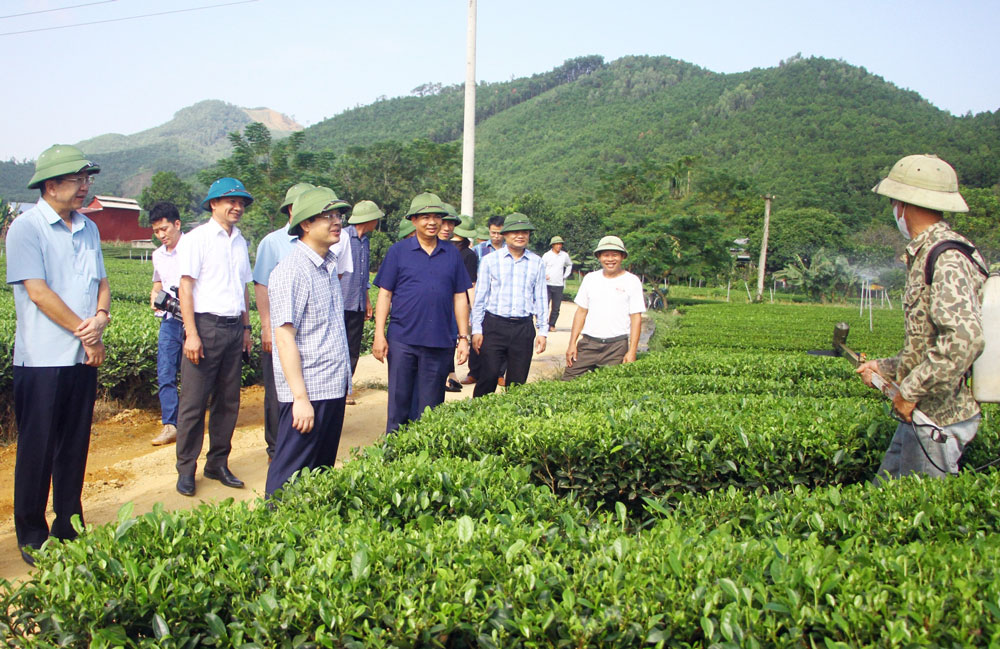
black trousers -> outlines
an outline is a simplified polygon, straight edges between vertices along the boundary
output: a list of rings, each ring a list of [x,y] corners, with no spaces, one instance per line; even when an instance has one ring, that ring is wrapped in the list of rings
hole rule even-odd
[[[483,341],[480,351],[480,360],[481,376],[477,377],[477,381],[473,396],[477,397],[493,393],[504,366],[506,366],[506,385],[511,385],[526,382],[534,349],[536,330],[531,318],[525,318],[515,321],[486,312],[483,324]]]
[[[559,314],[564,290],[563,286],[546,285],[547,293],[550,310],[548,320],[549,328],[554,327]]]
[[[264,404],[265,417],[264,434],[268,457],[273,457],[278,433],[279,421],[279,403],[277,398],[275,380],[273,368],[273,353],[261,351],[260,356],[265,393]]]
[[[335,399],[311,401],[314,411],[314,427],[309,433],[302,433],[292,427],[292,403],[283,401],[280,405],[280,422],[277,445],[273,460],[268,469],[265,487],[265,495],[269,497],[280,488],[298,471],[305,468],[333,467],[336,461],[343,425],[345,406],[345,397]]]
[[[51,535],[61,539],[73,539],[77,535],[70,522],[73,515],[79,515],[83,523],[81,496],[87,459],[97,382],[97,369],[81,364],[65,367],[32,367],[14,366],[13,371],[14,405],[18,436],[14,477],[14,516],[18,546],[40,547],[49,536],[50,530],[45,517],[51,482],[55,518],[51,527]]]
[[[352,311],[344,310],[344,317],[352,375],[356,369],[359,359],[364,330],[364,325],[366,313],[363,311]]]
[[[204,441],[205,413],[209,411],[208,428],[210,443],[204,468],[215,470],[227,466],[232,437],[239,411],[242,364],[243,325],[238,318],[236,324],[226,324],[207,314],[195,314],[195,321],[205,354],[197,366],[185,357],[181,365],[182,388],[180,398],[176,449],[177,457],[176,467],[179,475],[194,475]]]

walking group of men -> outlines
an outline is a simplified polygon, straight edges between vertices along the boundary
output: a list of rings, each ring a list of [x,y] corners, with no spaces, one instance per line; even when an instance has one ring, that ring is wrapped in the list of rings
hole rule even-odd
[[[488,220],[488,239],[472,247],[474,223],[430,192],[415,196],[373,281],[379,293],[373,310],[369,298],[370,234],[384,214],[371,200],[351,206],[329,188],[300,183],[290,188],[280,209],[288,223],[259,242],[254,269],[237,224],[254,199],[239,180],[223,177],[212,184],[201,206],[212,218],[184,235],[176,207],[160,203],[150,210],[150,224],[163,245],[154,252],[152,303],[161,290],[175,293],[180,307],[161,310],[158,374],[164,428],[153,444],[176,442],[177,492],[192,497],[208,411],[209,446],[202,475],[232,488],[244,486],[227,465],[238,411],[243,360],[252,348],[249,285],[252,281],[260,315],[267,416],[265,431],[270,462],[265,491],[270,498],[297,470],[334,465],[365,320],[375,314],[373,357],[389,364],[387,433],[443,402],[455,365],[469,360],[475,398],[493,393],[501,379],[508,385],[526,382],[533,353],[543,353],[572,264],[556,236],[542,258],[527,248],[535,226],[520,212]],[[18,432],[14,504],[17,539],[25,562],[47,538],[72,539],[77,535],[70,518],[82,515],[81,497],[98,373],[106,354],[101,336],[111,320],[111,295],[96,225],[79,212],[100,168],[74,147],[58,144],[40,154],[29,187],[40,190],[39,203],[14,220],[6,237],[7,281],[13,287],[17,316],[14,356],[14,401]],[[932,156],[911,156],[900,161],[874,191],[890,197],[899,227],[907,239],[906,337],[903,351],[894,358],[868,362],[858,368],[867,383],[875,371],[900,383],[895,407],[906,421],[917,404],[945,428],[941,437],[901,424],[879,472],[890,475],[954,473],[963,450],[978,428],[979,412],[963,374],[983,347],[978,298],[985,264],[979,252],[943,251],[934,283],[925,282],[924,266],[929,250],[945,240],[969,244],[941,221],[942,211],[966,211],[952,167]],[[592,368],[635,361],[644,302],[640,280],[621,266],[629,254],[620,238],[606,235],[594,250],[601,268],[582,279],[566,355],[566,381]],[[55,519],[50,528],[44,516],[51,483]],[[178,366],[183,390],[177,390]]]

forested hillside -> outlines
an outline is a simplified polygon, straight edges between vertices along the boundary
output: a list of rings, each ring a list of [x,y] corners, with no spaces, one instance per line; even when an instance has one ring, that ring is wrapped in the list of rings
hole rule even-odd
[[[183,177],[192,177],[199,171],[231,153],[229,133],[241,130],[253,121],[245,109],[217,100],[206,100],[177,111],[171,120],[159,126],[132,135],[106,134],[75,144],[102,167],[98,187],[100,192],[132,197],[138,196],[156,171],[172,171]],[[37,200],[37,192],[24,188],[33,171],[35,164],[4,162],[0,164],[0,196],[14,200]]]

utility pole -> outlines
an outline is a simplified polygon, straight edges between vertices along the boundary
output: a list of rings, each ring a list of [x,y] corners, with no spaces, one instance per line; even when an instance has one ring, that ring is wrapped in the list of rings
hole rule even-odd
[[[475,128],[476,96],[476,75],[475,71],[476,55],[476,34],[477,0],[468,0],[467,39],[466,72],[464,112],[463,147],[462,185],[461,204],[460,210],[462,214],[473,216],[474,204]]]
[[[757,289],[756,302],[762,301],[764,286],[764,279],[767,256],[767,249],[769,234],[769,226],[771,203],[775,196],[769,194],[764,196],[765,200],[765,207],[764,222],[760,255],[759,260]]]

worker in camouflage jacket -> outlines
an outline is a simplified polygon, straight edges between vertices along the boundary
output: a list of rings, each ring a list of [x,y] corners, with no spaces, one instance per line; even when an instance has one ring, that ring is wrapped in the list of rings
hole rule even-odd
[[[966,445],[975,437],[982,415],[967,383],[967,373],[984,347],[980,302],[981,290],[987,270],[985,261],[968,240],[951,230],[942,212],[968,212],[968,208],[958,189],[957,175],[950,165],[933,155],[911,155],[900,160],[872,191],[890,198],[898,229],[909,242],[906,248],[907,279],[903,300],[905,323],[904,347],[897,356],[865,362],[856,370],[870,387],[872,371],[899,383],[899,393],[893,399],[893,407],[902,420],[881,463],[876,480],[919,474],[937,477],[958,473],[958,464]],[[933,265],[933,278],[929,284],[925,276],[931,251],[946,240],[968,245],[967,252],[948,246],[941,248]],[[917,407],[941,428],[940,432],[912,424],[912,413]]]

